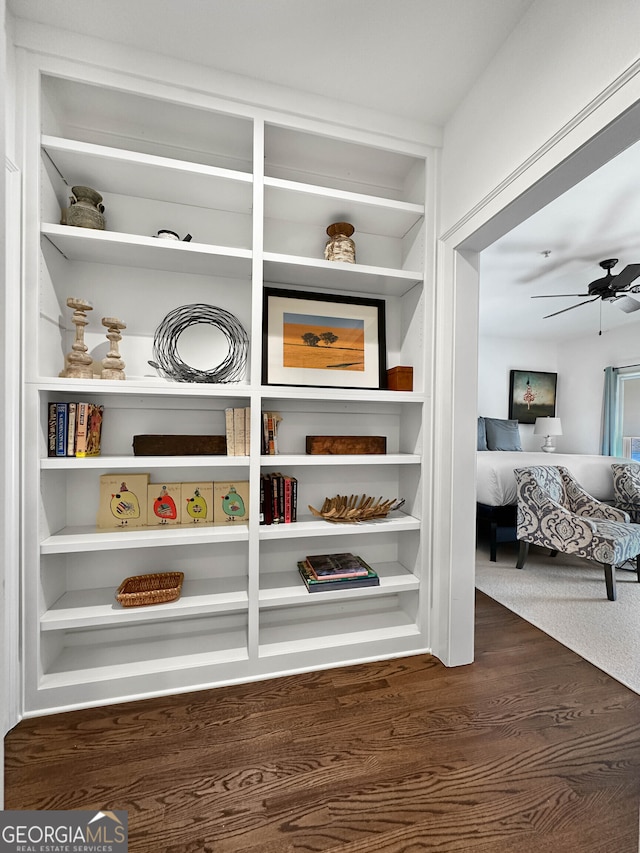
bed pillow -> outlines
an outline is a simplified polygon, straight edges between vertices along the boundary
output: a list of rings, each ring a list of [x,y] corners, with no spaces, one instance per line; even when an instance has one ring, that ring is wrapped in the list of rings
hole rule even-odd
[[[492,451],[522,451],[518,422],[517,420],[511,420],[492,418],[485,418],[486,437],[488,449]]]
[[[477,424],[477,451],[486,451],[488,450],[486,434],[486,430],[485,421],[484,417],[478,417]]]

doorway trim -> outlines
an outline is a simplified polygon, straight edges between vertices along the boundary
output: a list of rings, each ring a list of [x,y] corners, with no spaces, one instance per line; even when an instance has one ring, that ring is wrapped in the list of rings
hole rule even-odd
[[[437,245],[435,360],[433,390],[435,420],[433,488],[434,503],[432,557],[433,572],[432,651],[445,665],[454,666],[472,662],[474,651],[476,440],[478,351],[479,253],[640,138],[640,61],[631,66],[441,236]]]

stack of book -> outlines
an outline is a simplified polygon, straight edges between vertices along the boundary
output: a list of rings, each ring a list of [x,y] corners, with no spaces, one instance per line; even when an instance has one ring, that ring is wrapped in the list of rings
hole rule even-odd
[[[71,402],[50,402],[48,413],[48,457],[62,457],[67,456],[88,457],[101,455],[101,436],[104,407],[98,404],[81,401]]]
[[[332,590],[341,590],[374,586],[379,586],[380,581],[376,572],[361,558],[350,553],[307,556],[306,560],[298,562],[298,570],[307,588],[310,593]]]
[[[278,425],[282,418],[277,412],[265,412],[262,413],[263,428],[262,443],[262,455],[276,455],[278,452],[278,444],[277,435]]]
[[[227,449],[227,455],[232,456],[246,456],[250,455],[250,407],[245,408],[225,408],[225,415],[226,441]]]
[[[260,474],[260,524],[292,523],[297,521],[297,478],[285,475],[280,472],[276,472],[269,474]]]

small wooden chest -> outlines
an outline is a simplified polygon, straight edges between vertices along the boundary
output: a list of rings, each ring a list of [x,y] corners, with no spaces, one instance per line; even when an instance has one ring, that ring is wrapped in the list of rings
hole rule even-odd
[[[387,370],[387,386],[389,390],[402,391],[413,391],[413,367],[409,366],[397,366]]]
[[[142,456],[221,455],[227,455],[226,435],[138,435],[133,437],[133,445],[134,455]]]
[[[386,454],[386,436],[355,436],[306,436],[306,454],[317,455],[373,454]]]

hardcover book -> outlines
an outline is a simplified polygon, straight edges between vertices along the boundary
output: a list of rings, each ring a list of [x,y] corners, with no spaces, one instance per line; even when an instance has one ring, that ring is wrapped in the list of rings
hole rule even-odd
[[[345,578],[367,575],[369,567],[363,564],[359,558],[350,553],[332,554],[307,556],[306,560],[311,570],[319,580]]]
[[[353,589],[379,586],[380,581],[378,576],[374,570],[369,569],[364,576],[358,576],[347,578],[327,580],[318,580],[313,573],[305,560],[297,563],[299,573],[309,592],[312,593],[324,591]]]
[[[81,457],[88,457],[99,456],[101,452],[101,438],[104,406],[91,403],[88,406],[87,436],[86,447],[83,451],[76,447],[76,456]],[[146,496],[144,501],[146,504]]]

